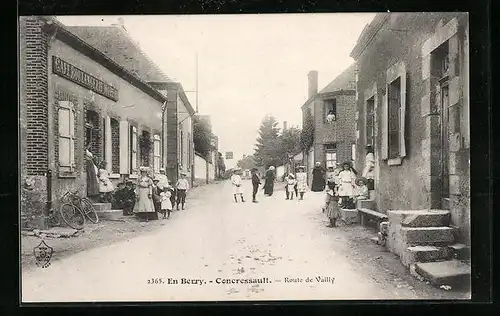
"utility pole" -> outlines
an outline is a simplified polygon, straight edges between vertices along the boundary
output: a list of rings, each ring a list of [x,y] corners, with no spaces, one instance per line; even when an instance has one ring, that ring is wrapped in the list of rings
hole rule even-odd
[[[196,52],[196,85],[195,89],[196,93],[196,113],[198,114],[198,83],[198,52]]]

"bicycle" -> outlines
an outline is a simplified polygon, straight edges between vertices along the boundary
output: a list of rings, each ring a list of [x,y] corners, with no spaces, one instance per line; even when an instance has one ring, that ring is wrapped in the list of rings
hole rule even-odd
[[[62,196],[61,200],[63,203],[60,208],[60,212],[64,221],[71,227],[77,229],[82,229],[71,226],[72,225],[79,227],[81,226],[82,228],[85,223],[85,218],[87,218],[94,224],[98,223],[99,219],[94,207],[91,201],[85,197],[81,197],[75,192],[68,191]],[[83,223],[81,219],[80,219],[75,222],[74,220],[79,218],[78,212],[83,215]]]

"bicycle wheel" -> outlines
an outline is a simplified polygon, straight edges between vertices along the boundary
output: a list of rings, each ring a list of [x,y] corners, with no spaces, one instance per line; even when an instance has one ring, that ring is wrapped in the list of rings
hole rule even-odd
[[[77,230],[81,230],[84,226],[85,222],[85,217],[81,210],[74,205],[69,203],[65,203],[61,205],[60,209],[60,213],[61,217],[66,224],[70,227]]]
[[[95,224],[98,223],[99,219],[94,207],[92,203],[89,199],[85,198],[82,198],[81,201],[81,208],[86,217],[93,223]]]

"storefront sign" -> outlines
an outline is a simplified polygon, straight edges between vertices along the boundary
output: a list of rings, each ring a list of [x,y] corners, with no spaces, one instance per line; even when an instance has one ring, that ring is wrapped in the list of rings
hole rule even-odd
[[[110,85],[102,81],[72,65],[59,58],[60,57],[53,56],[52,62],[53,66],[53,73],[54,73],[63,77],[80,85],[97,93],[114,101],[118,101],[118,90]]]

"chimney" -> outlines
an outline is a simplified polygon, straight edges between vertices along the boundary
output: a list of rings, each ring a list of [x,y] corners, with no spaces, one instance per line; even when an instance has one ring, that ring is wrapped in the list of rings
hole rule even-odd
[[[284,133],[287,129],[287,121],[284,121],[283,124],[283,131]]]
[[[317,94],[318,90],[318,71],[313,70],[308,73],[308,99]]]

